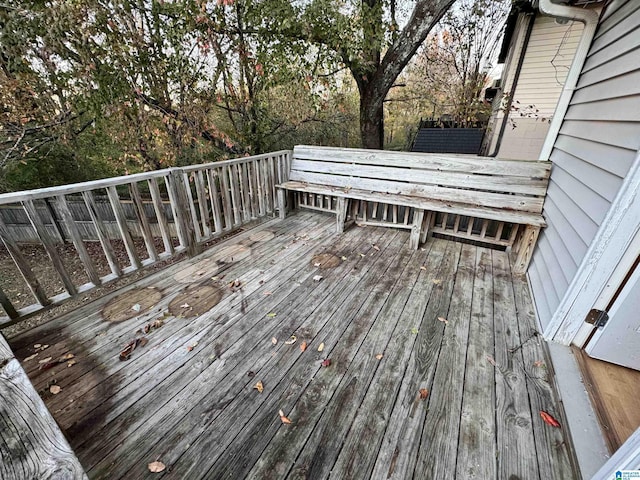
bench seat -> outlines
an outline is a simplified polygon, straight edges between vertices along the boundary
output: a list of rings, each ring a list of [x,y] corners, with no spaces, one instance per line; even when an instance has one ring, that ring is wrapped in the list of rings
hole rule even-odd
[[[352,220],[356,222],[358,203],[365,202],[364,219],[360,223],[411,229],[410,244],[415,250],[431,231],[451,236],[467,238],[472,235],[476,219],[481,220],[482,234],[479,241],[486,241],[487,222],[499,222],[498,232],[490,243],[508,247],[514,255],[514,269],[523,273],[526,269],[541,228],[546,226],[542,211],[550,174],[550,162],[509,160],[465,155],[450,155],[308,146],[295,146],[286,182],[277,185],[280,216],[284,219],[287,191],[334,198],[327,208],[308,207],[336,213],[337,232],[343,231],[351,204]],[[404,208],[405,223],[398,222],[396,209],[392,221],[374,222],[367,218],[367,203],[390,205]],[[455,216],[453,231],[447,231],[448,216]],[[501,237],[505,222],[516,227],[506,226],[508,239]],[[466,224],[466,233],[458,232],[459,224]],[[436,217],[441,224],[436,226]]]

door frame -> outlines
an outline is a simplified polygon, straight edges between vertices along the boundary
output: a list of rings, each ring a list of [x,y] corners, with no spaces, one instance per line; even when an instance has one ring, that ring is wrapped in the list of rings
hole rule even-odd
[[[640,152],[638,149],[633,163],[622,184],[566,293],[543,334],[544,339],[567,345],[576,342],[581,347],[591,330],[584,320],[591,309],[606,297],[607,292],[613,291],[612,296],[618,287],[607,288],[610,280],[618,277],[620,271],[628,272],[636,258],[628,253],[632,245],[635,249],[635,240],[640,238]]]
[[[636,470],[640,464],[640,427],[629,438],[611,457],[592,478],[592,480],[611,480],[615,475],[618,470]]]

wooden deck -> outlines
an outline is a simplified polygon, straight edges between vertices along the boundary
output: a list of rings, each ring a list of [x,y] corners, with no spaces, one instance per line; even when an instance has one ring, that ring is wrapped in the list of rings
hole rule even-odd
[[[8,341],[66,436],[90,478],[118,479],[157,478],[195,479],[282,478],[388,478],[573,479],[572,456],[560,430],[541,422],[540,409],[562,419],[562,412],[549,385],[544,345],[535,333],[532,308],[525,279],[511,275],[506,253],[433,238],[420,251],[409,250],[409,232],[369,227],[354,227],[337,236],[334,217],[301,211],[282,221],[268,221],[211,249],[195,259],[171,267],[128,288]],[[118,359],[122,348],[158,319],[163,324],[143,335],[149,342],[134,349],[128,361]],[[148,472],[148,463],[159,460],[168,466],[162,474]],[[291,425],[281,422],[279,409],[291,420]],[[52,384],[61,388],[59,394],[50,393]],[[262,381],[263,393],[253,387]]]

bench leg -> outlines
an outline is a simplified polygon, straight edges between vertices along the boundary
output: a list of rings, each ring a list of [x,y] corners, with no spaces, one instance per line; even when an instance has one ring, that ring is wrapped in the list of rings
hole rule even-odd
[[[337,233],[343,233],[344,229],[347,211],[347,199],[343,197],[338,197],[337,201],[336,216],[336,221]]]
[[[277,190],[277,198],[278,202],[279,218],[281,219],[285,219],[286,215],[285,196],[285,190],[281,188]]]
[[[424,216],[423,225],[422,223],[420,241],[421,244],[425,243],[428,237],[430,229],[431,229],[433,221],[435,218],[435,213],[431,211],[427,211]]]
[[[515,258],[512,258],[513,266],[512,264],[513,273],[520,274],[526,273],[529,264],[540,232],[540,227],[527,225],[519,240],[519,245],[514,250]]]
[[[414,209],[414,217],[411,230],[410,239],[410,249],[417,250],[420,244],[420,239],[421,229],[423,222],[425,212],[421,209]]]

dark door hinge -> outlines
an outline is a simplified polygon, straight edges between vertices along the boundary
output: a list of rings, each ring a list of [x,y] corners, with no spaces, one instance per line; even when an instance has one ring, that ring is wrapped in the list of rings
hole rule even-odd
[[[604,327],[607,323],[609,319],[608,312],[596,309],[592,309],[588,314],[585,320],[585,322],[592,324],[597,328]]]

